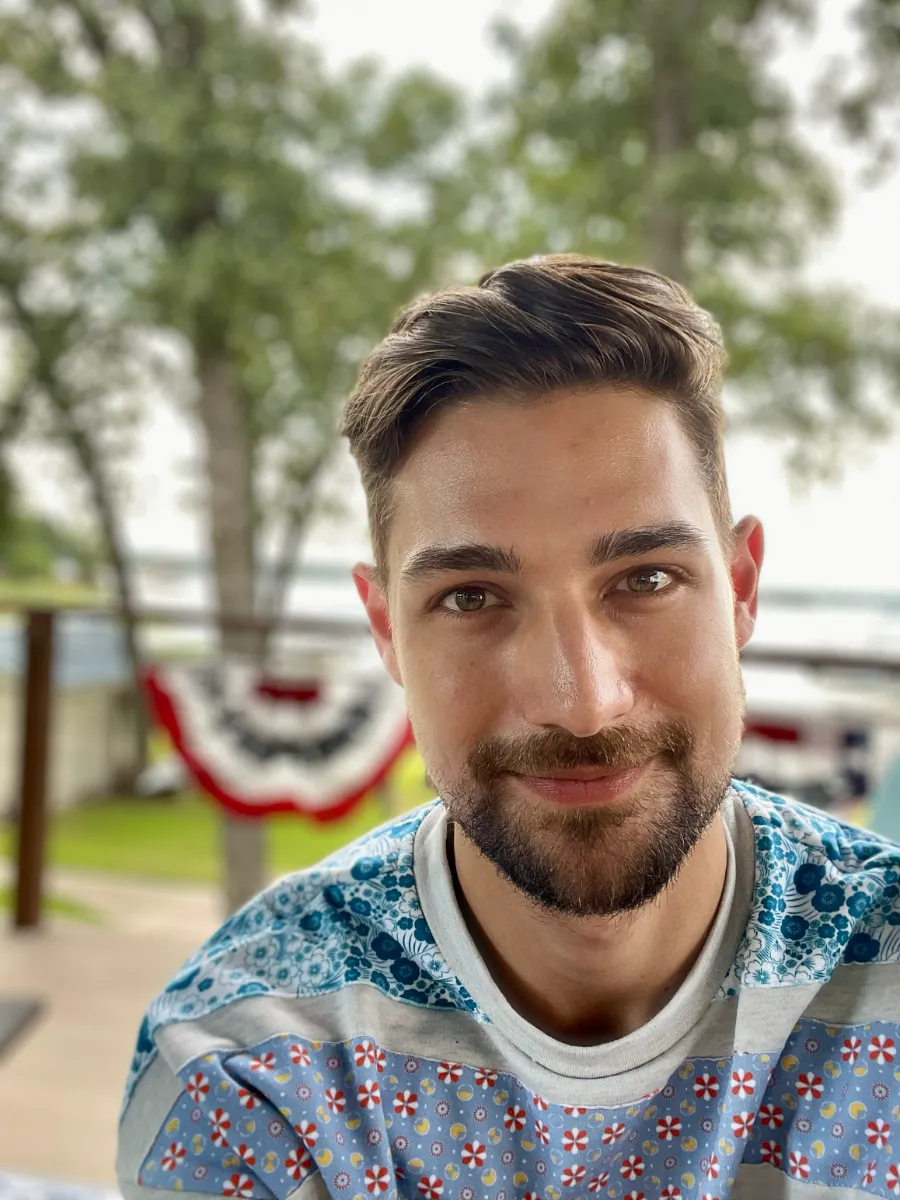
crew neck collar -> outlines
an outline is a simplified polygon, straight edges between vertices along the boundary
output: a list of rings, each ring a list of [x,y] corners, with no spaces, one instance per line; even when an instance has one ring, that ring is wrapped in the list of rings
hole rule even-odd
[[[726,875],[722,895],[710,933],[694,965],[674,996],[652,1020],[623,1038],[591,1046],[574,1045],[558,1040],[529,1023],[512,1007],[491,976],[476,947],[458,905],[446,850],[448,824],[445,806],[440,802],[427,813],[417,832],[414,845],[414,872],[422,909],[441,954],[486,1017],[517,1050],[547,1070],[570,1078],[599,1079],[633,1070],[660,1056],[691,1030],[708,1007],[729,968],[744,931],[754,871],[753,834],[742,803],[731,788],[723,810],[727,850]]]

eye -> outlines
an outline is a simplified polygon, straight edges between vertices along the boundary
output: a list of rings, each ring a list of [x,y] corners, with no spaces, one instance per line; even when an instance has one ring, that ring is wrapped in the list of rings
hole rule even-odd
[[[628,573],[614,590],[618,592],[624,591],[635,596],[648,596],[658,594],[669,589],[678,580],[672,571],[654,567],[638,568]]]
[[[480,612],[495,606],[499,601],[487,588],[467,586],[458,588],[444,595],[440,602],[440,607],[454,615],[462,615]]]

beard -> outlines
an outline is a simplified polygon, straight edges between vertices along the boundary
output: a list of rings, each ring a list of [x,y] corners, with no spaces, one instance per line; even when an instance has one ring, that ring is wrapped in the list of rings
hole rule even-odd
[[[685,721],[672,720],[646,730],[615,727],[588,738],[576,738],[561,729],[512,739],[485,738],[472,749],[461,777],[440,791],[449,819],[518,890],[543,909],[579,917],[624,915],[653,901],[671,882],[721,808],[730,785],[740,734],[715,766],[701,765],[690,727]],[[570,808],[549,806],[527,793],[525,786],[510,775],[551,775],[553,771],[593,767],[620,770],[650,762],[649,769],[628,796],[599,805]]]

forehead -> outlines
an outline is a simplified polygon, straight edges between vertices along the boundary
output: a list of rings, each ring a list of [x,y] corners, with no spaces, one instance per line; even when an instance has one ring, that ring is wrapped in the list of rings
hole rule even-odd
[[[427,546],[475,541],[515,547],[525,562],[584,552],[585,544],[602,532],[687,519],[715,536],[712,509],[694,450],[672,404],[641,391],[599,388],[522,402],[476,401],[458,404],[438,413],[423,429],[394,480],[394,502],[388,550],[391,573],[411,554]]]

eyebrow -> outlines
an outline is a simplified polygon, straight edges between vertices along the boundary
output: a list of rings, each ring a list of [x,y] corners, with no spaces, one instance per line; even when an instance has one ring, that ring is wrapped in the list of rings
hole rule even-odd
[[[708,536],[697,527],[687,522],[672,522],[660,525],[612,532],[599,536],[590,547],[587,559],[589,567],[599,567],[622,559],[633,558],[660,551],[706,552],[710,544]],[[503,574],[520,574],[523,570],[522,561],[514,550],[480,543],[461,543],[456,545],[426,547],[414,553],[403,567],[401,577],[408,582],[420,582],[441,573],[480,571]]]

